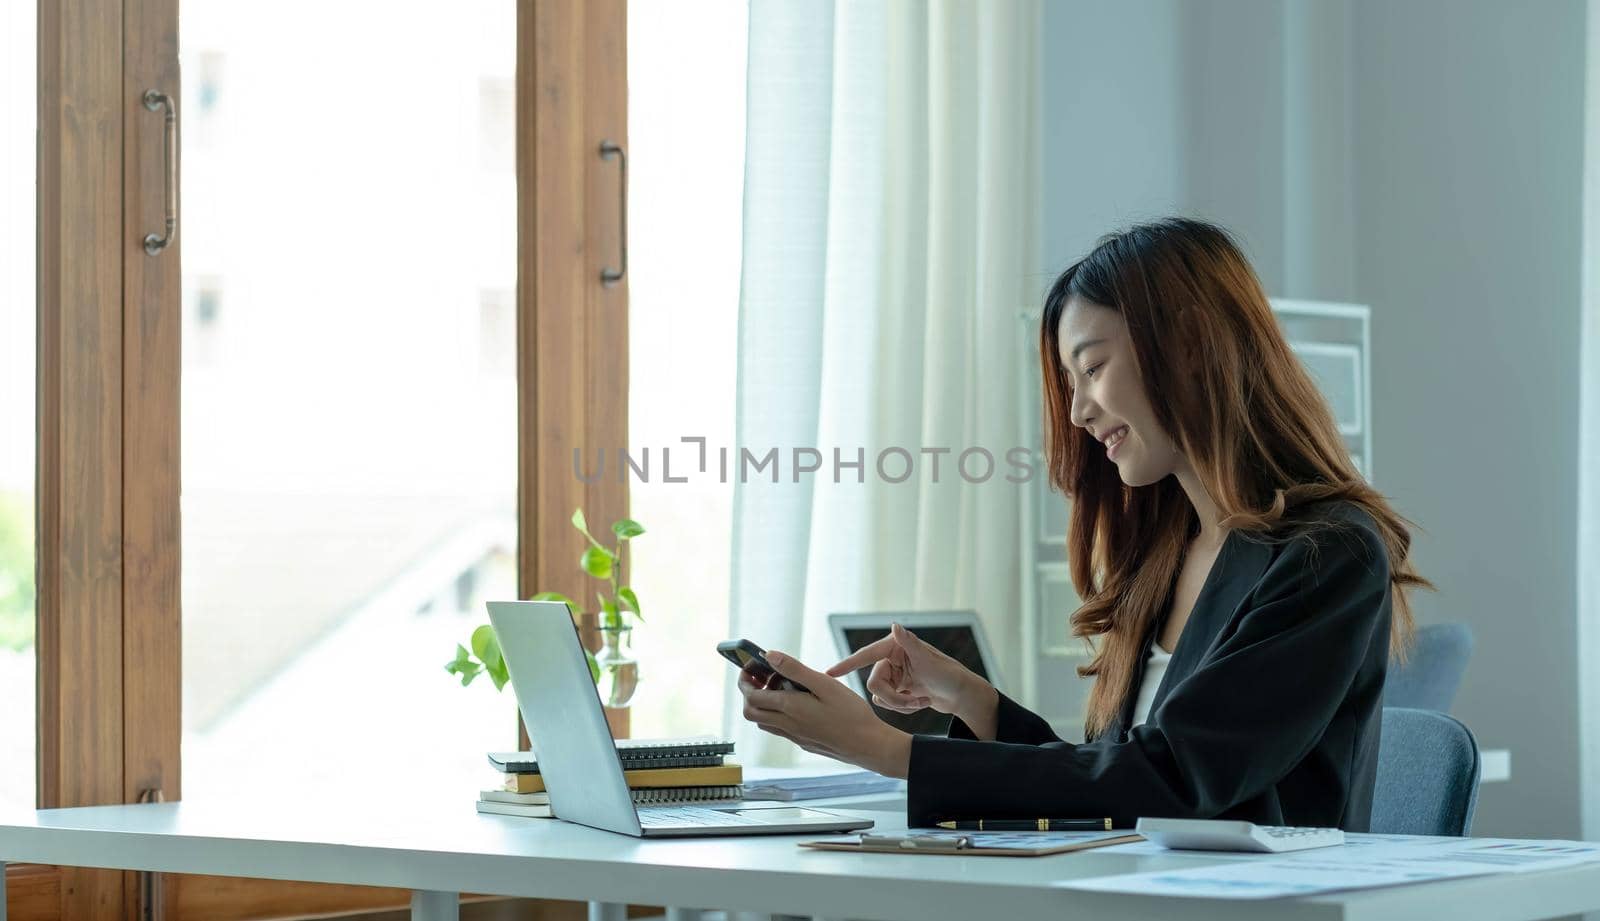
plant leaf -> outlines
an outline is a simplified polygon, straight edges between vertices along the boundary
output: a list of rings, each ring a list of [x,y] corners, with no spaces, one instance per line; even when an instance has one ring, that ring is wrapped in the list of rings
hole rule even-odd
[[[591,545],[598,548],[601,546],[594,536],[588,530],[585,517],[581,507],[575,509],[571,520],[572,524],[584,535]]]
[[[471,654],[461,645],[457,644],[455,658],[444,666],[445,670],[449,673],[458,675],[463,687],[468,686],[481,670],[481,666],[471,659]]]
[[[615,601],[606,599],[601,595],[602,625],[606,627],[612,628],[621,627],[621,619],[618,613],[618,606]]]
[[[593,682],[597,685],[600,679],[601,670],[597,660],[591,651],[585,648],[584,651]]]
[[[620,539],[625,540],[644,534],[645,530],[636,520],[625,518],[615,522],[612,526],[613,533]]]
[[[476,629],[472,636],[471,641],[474,653],[483,664],[482,668],[489,676],[494,683],[498,692],[509,682],[509,673],[495,633],[492,625],[485,624]]]
[[[643,620],[638,599],[634,591],[629,586],[622,586],[617,591],[618,598],[624,606],[642,621]]]
[[[486,670],[495,685],[497,691],[502,691],[504,687],[509,681],[509,674],[504,661],[503,656],[499,660],[498,667],[491,667]]]
[[[486,624],[477,628],[473,633],[471,639],[472,651],[483,664],[484,669],[492,675],[497,672],[503,673],[505,668],[502,653],[492,625]]]
[[[580,561],[581,567],[590,575],[598,579],[607,580],[611,578],[615,558],[611,552],[595,544],[585,551]]]
[[[564,603],[575,618],[581,615],[583,611],[577,602],[569,597],[559,592],[545,591],[533,595],[530,600],[545,601],[558,601]]]

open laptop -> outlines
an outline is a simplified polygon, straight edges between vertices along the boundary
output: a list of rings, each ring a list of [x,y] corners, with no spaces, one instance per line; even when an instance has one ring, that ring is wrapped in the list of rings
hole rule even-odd
[[[1001,687],[981,623],[975,611],[967,610],[945,611],[912,611],[829,614],[828,621],[838,656],[842,659],[890,633],[891,624],[898,623],[926,642],[955,659],[995,686]],[[943,736],[948,733],[951,717],[930,708],[906,715],[871,705],[881,720],[907,733]],[[870,672],[870,667],[856,671],[853,682],[857,690],[871,701],[865,685]]]
[[[539,765],[555,816],[571,822],[638,837],[739,835],[848,831],[872,827],[874,821],[843,816],[821,810],[788,806],[712,805],[634,805],[571,615],[564,603],[541,601],[488,602],[487,606],[523,717],[537,750]]]

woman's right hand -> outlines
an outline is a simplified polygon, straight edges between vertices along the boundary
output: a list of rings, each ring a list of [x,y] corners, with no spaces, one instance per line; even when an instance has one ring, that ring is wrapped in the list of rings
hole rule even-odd
[[[839,677],[867,666],[872,666],[866,685],[873,703],[884,709],[900,713],[911,713],[929,707],[964,719],[982,704],[980,698],[994,694],[988,683],[957,660],[925,642],[898,624],[893,624],[889,635],[864,647],[827,670],[828,676]]]

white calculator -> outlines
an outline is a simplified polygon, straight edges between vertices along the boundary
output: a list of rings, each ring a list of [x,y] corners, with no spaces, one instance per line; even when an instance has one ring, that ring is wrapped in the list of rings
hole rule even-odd
[[[1345,844],[1343,829],[1329,828],[1275,826],[1260,826],[1247,821],[1162,818],[1141,817],[1137,820],[1136,831],[1148,840],[1168,848],[1219,851],[1274,853],[1301,850]]]

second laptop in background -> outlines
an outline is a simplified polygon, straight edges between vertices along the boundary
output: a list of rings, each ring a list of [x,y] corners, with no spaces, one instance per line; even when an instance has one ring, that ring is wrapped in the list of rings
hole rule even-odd
[[[996,672],[995,663],[977,613],[970,610],[945,611],[893,611],[862,613],[831,613],[828,622],[839,659],[843,658],[888,635],[892,624],[897,623],[937,649],[955,659],[997,688],[1004,689],[1005,683]],[[873,709],[884,722],[909,734],[946,735],[952,722],[950,715],[927,709],[909,714],[896,713],[873,705]],[[871,702],[865,684],[871,668],[856,671],[850,683]]]

